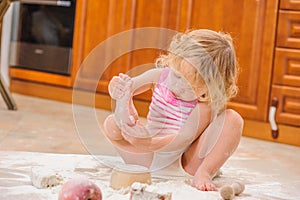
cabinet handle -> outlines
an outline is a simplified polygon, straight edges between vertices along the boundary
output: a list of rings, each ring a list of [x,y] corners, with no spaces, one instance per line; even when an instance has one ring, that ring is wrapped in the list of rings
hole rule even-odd
[[[275,119],[276,110],[278,105],[278,100],[277,98],[273,98],[272,101],[271,106],[269,112],[269,122],[271,126],[271,128],[272,134],[271,134],[274,139],[278,138],[279,134],[278,126],[277,125]]]

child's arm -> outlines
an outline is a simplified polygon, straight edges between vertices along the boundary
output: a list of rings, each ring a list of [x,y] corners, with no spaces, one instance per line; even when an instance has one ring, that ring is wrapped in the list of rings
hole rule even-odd
[[[132,78],[133,82],[132,91],[133,91],[133,95],[137,95],[146,91],[152,88],[154,84],[156,84],[158,81],[160,77],[161,71],[162,73],[163,68],[153,68],[155,69],[151,69],[143,73],[142,74]]]
[[[147,71],[135,77],[131,78],[133,82],[132,89],[132,95],[136,95],[144,92],[152,88],[153,84],[157,83],[159,79],[160,75],[161,72],[163,68],[155,68]],[[114,76],[111,80],[108,86],[108,90],[110,95],[113,99],[117,99],[122,97],[124,95],[124,91],[121,91],[123,90],[117,86],[120,85],[124,85],[126,82],[126,78],[123,77],[125,76],[129,76],[121,73],[120,72],[119,76]]]
[[[123,125],[122,129],[123,131],[123,137],[134,146],[142,149],[154,151],[160,150],[167,151],[171,151],[182,148],[186,147],[188,145],[198,137],[208,125],[210,121],[211,111],[208,105],[204,103],[199,103],[191,113],[188,119],[181,129],[177,134],[172,134],[163,136],[143,137],[143,131],[148,131],[143,129],[144,127],[140,125],[133,126]],[[172,141],[172,145],[165,146],[171,143]]]
[[[173,141],[176,136],[175,134],[162,136],[146,137],[136,137],[132,135],[135,135],[138,131],[139,133],[139,134],[145,130],[141,130],[145,127],[133,126],[129,126],[126,124],[122,126],[122,134],[123,138],[137,148],[149,151],[156,151],[160,149],[171,142],[172,141]]]

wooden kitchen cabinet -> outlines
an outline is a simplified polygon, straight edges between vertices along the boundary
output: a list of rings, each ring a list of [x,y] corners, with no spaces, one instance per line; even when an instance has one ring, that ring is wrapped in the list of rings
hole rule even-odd
[[[77,73],[84,59],[88,59],[90,52],[98,45],[106,39],[115,34],[129,28],[129,24],[125,23],[130,16],[131,8],[127,2],[128,1],[116,1],[118,0],[107,1],[89,0],[91,1],[77,0],[77,6],[82,9],[78,10],[81,16],[81,20],[76,22],[75,31],[75,37],[77,33],[77,39],[74,49],[74,53],[76,53],[76,57],[73,63],[73,74]],[[98,81],[98,77],[94,74],[99,70],[92,67],[85,67],[80,72],[80,86],[84,89],[89,89],[89,85],[95,81]],[[115,63],[119,66],[109,68],[103,76],[102,80],[108,81],[110,77],[117,74],[120,72],[125,72],[128,67],[127,57],[126,56]],[[100,59],[106,58],[104,54],[103,57],[99,57],[99,59],[91,62],[104,62]],[[101,92],[107,92],[106,87],[101,87]]]
[[[274,84],[272,87],[272,99],[275,98],[278,100],[279,104],[277,109],[276,120],[277,123],[282,124],[297,126],[299,127],[300,125],[300,87],[291,87],[283,85],[278,85]]]
[[[300,10],[300,1],[296,0],[281,0],[280,3],[280,9],[285,10],[283,9],[294,10]]]
[[[89,56],[92,50],[104,41],[110,40],[110,37],[116,34],[136,28],[149,27],[160,27],[172,29],[175,29],[177,14],[177,1],[165,0],[155,0],[150,3],[146,0],[101,0],[103,1],[93,0],[87,1],[79,0],[77,3],[82,9],[84,20],[80,21],[76,24],[78,32],[82,31],[82,36],[78,35],[78,37],[82,37],[82,39],[78,40],[74,50],[77,56],[73,66],[75,75],[78,71],[81,63],[86,59],[93,63],[102,62],[101,58],[105,58],[105,54],[109,55],[114,53],[121,49],[124,43],[134,46],[135,39],[133,35],[126,40],[115,43],[112,49],[111,45],[105,50],[104,55],[100,56],[99,60],[92,61]],[[121,56],[106,68],[99,82],[97,90],[98,92],[107,93],[107,86],[110,80],[114,75],[118,75],[120,72],[125,73],[134,67],[146,64],[153,64],[160,51],[156,49],[143,49],[133,51]],[[78,86],[88,90],[92,88],[88,87],[93,85],[99,78],[97,73],[94,72],[101,70],[98,65],[93,65],[92,67],[86,66],[78,72],[80,78],[76,80]],[[143,95],[140,95],[140,99],[143,99],[149,101],[150,97],[149,92]]]
[[[85,20],[81,28],[85,30],[83,40],[80,48],[73,50],[81,52],[82,59],[86,58],[90,51],[98,44],[113,34],[133,28],[146,27],[161,27],[173,29],[179,31],[184,31],[188,29],[194,29],[203,28],[226,32],[231,34],[234,40],[241,71],[238,84],[240,88],[239,96],[233,100],[230,106],[248,118],[265,121],[267,119],[268,101],[269,86],[271,81],[272,61],[275,33],[277,1],[264,0],[260,1],[229,1],[217,0],[213,3],[203,0],[185,0],[181,1],[167,0],[162,1],[158,0],[149,2],[145,0],[119,1],[92,1],[77,1],[82,4],[86,11]],[[137,51],[125,56],[108,68],[102,79],[102,87],[97,88],[99,92],[106,92],[107,84],[111,77],[121,72],[125,72],[134,67],[147,63],[153,63],[159,52],[154,49],[150,50]],[[91,70],[82,72],[87,82],[98,77],[93,77],[95,68]]]
[[[232,35],[240,68],[240,72],[238,84],[240,90],[238,96],[232,100],[229,106],[237,110],[240,114],[248,119],[260,120],[264,121],[267,119],[268,99],[269,87],[271,80],[273,51],[275,34],[277,1],[271,0],[249,1],[239,1],[231,0],[225,1],[221,0],[217,0],[213,3],[204,0],[202,1],[191,1],[189,6],[191,9],[185,14],[187,22],[181,29],[188,28],[204,28],[226,32]]]
[[[204,28],[229,33],[233,38],[240,69],[238,84],[240,90],[238,96],[230,101],[228,106],[239,112],[245,119],[244,135],[273,141],[277,141],[296,145],[300,145],[299,110],[299,95],[293,95],[299,92],[299,36],[299,2],[288,0],[246,0],[242,1],[230,0],[216,0],[212,2],[205,0],[155,0],[151,1],[143,0],[77,0],[76,17],[74,34],[73,57],[73,68],[69,90],[71,90],[76,79],[77,87],[83,90],[90,91],[95,82],[98,84],[97,93],[102,95],[105,100],[97,102],[98,107],[110,109],[111,102],[107,94],[107,86],[111,78],[121,72],[128,72],[138,66],[154,62],[160,51],[156,49],[144,49],[126,53],[110,64],[100,79],[94,72],[99,70],[97,65],[80,70],[82,64],[100,43],[115,35],[128,30],[145,27],[161,27],[183,32],[188,29],[195,29]],[[281,130],[285,130],[289,136],[281,134],[276,140],[271,137],[271,130],[268,121],[268,114],[271,100],[276,96],[280,100],[276,117],[277,122],[282,124]],[[151,93],[146,93],[138,97],[136,103],[139,112],[143,117],[147,114]],[[126,44],[134,45],[134,35],[122,43],[116,45],[114,49],[109,48],[104,54],[110,55]],[[22,83],[12,80],[12,90],[22,92]],[[103,61],[101,56],[90,61],[94,63]],[[64,99],[70,102],[71,91]],[[60,93],[66,94],[65,87]],[[53,92],[59,88],[52,88]],[[47,98],[52,98],[49,94]]]
[[[296,1],[286,0],[282,0],[280,3],[280,7],[278,19],[277,33],[275,53],[274,64],[274,69],[272,85],[271,98],[270,100],[277,99],[278,103],[277,112],[275,121],[280,124],[291,125],[296,127],[300,127],[300,3]]]

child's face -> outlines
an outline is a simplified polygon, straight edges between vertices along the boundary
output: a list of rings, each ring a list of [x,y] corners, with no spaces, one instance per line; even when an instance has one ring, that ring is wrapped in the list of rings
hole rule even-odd
[[[192,87],[191,83],[195,82],[194,78],[195,76],[195,71],[194,67],[190,64],[186,62],[183,61],[181,65],[176,70],[172,69],[171,69],[167,78],[167,84],[169,88],[173,93],[174,96],[178,99],[180,99],[186,101],[192,101],[199,98],[199,95],[201,96],[202,94],[196,94],[195,89],[196,88]]]

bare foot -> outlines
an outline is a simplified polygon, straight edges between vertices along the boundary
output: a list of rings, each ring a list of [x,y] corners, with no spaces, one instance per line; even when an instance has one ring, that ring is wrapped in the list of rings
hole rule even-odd
[[[192,186],[202,191],[216,191],[217,189],[215,185],[213,184],[212,180],[212,176],[211,176],[206,172],[199,174],[197,172],[197,176],[195,176],[193,182],[192,181]]]
[[[115,115],[115,119],[119,127],[121,127],[122,124],[125,123],[129,125],[133,125],[134,124],[133,121],[132,116],[130,116],[130,106],[129,108],[131,97],[131,93],[132,93],[131,89],[132,85],[132,80],[130,79],[131,78],[127,76],[123,78],[125,82],[125,83],[123,86],[124,95],[120,98],[116,100],[116,107],[114,117]]]

